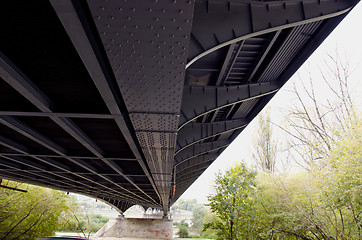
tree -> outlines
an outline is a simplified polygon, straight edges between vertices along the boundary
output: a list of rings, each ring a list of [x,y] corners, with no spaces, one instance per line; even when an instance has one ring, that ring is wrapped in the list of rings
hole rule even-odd
[[[290,92],[295,96],[296,102],[287,111],[288,115],[286,119],[285,126],[278,126],[288,134],[289,150],[288,148],[289,155],[298,164],[309,171],[315,165],[323,166],[324,162],[322,160],[328,158],[333,146],[333,143],[340,140],[346,130],[354,120],[355,116],[352,100],[349,88],[350,82],[350,67],[348,61],[343,61],[337,52],[335,56],[329,55],[324,64],[328,70],[320,70],[320,77],[323,83],[323,94],[316,94],[315,87],[316,77],[310,72],[308,73],[309,79],[299,77],[299,82],[294,84],[293,88]]]
[[[179,230],[178,229],[178,234],[180,238],[187,238],[189,234],[188,230],[189,226],[183,219],[181,222],[181,223],[176,224]]]
[[[249,215],[252,202],[251,194],[254,190],[256,172],[250,170],[243,164],[236,164],[232,169],[227,170],[225,174],[219,173],[216,177],[214,189],[215,189],[215,194],[208,196],[210,210],[217,215],[217,220],[206,224],[205,229],[211,228],[217,230],[217,239],[238,239],[249,234],[250,232],[250,228],[253,216]]]
[[[254,140],[253,142],[255,151],[252,156],[255,161],[260,170],[266,171],[275,172],[275,164],[277,149],[277,144],[272,138],[272,130],[270,118],[270,113],[268,108],[265,113],[258,116],[258,127],[256,136],[254,136]]]
[[[196,205],[193,207],[192,214],[193,212],[192,219],[192,231],[200,236],[202,234],[202,230],[204,222],[204,219],[206,211],[205,206],[201,205]]]
[[[45,188],[29,185],[28,189],[26,193],[2,188],[0,188],[0,239],[33,239],[41,237],[53,235],[58,223],[58,218],[62,212],[70,209],[68,202],[69,197],[63,192],[53,190]],[[7,184],[17,188],[20,183],[10,182]]]

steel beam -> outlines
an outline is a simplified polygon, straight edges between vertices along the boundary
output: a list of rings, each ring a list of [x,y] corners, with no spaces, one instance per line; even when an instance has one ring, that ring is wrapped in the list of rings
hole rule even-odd
[[[187,173],[180,175],[176,178],[176,183],[181,183],[185,181],[186,180],[188,180],[188,178],[198,177],[207,169],[209,165],[201,167],[200,167],[191,171],[187,171]]]
[[[187,148],[185,148],[181,151],[180,151],[176,154],[175,155],[175,160],[174,165],[176,166],[184,161],[188,160],[190,159],[207,153],[225,148],[231,143],[230,140],[226,139],[225,140],[221,140],[214,142],[202,143],[194,144]]]
[[[0,55],[1,59],[0,64],[0,76],[5,79],[7,79],[7,83],[19,92],[38,108],[44,112],[52,112],[51,105],[52,105],[43,93],[8,59],[4,55]],[[128,177],[123,174],[122,170],[111,161],[104,158],[104,154],[102,150],[68,118],[50,117],[53,121],[96,156],[98,157],[106,164],[132,184],[149,199],[155,203],[157,202],[141,189]],[[35,139],[41,138],[39,143],[45,143],[52,145],[52,150],[61,155],[66,155],[66,150],[57,145],[58,149],[54,149],[55,144],[39,134],[34,132],[26,135],[32,137],[32,135],[36,134]],[[0,118],[5,119],[5,125],[11,122],[11,124],[19,124],[21,131],[29,131],[21,123],[10,117],[0,116]],[[125,191],[142,199],[142,197],[124,188],[117,184],[114,184]],[[92,169],[89,165],[87,169]],[[84,162],[81,166],[85,166]],[[96,172],[93,168],[92,171]],[[120,112],[116,113],[120,115]]]
[[[118,114],[102,114],[82,113],[69,113],[49,112],[31,112],[11,111],[0,111],[0,115],[5,116],[14,116],[35,117],[48,117],[69,118],[81,118],[102,119],[117,119],[122,117],[122,115]]]
[[[88,23],[80,6],[78,6],[78,14],[71,0],[67,0],[63,1],[51,0],[52,5],[56,12],[77,51],[95,84],[105,103],[112,115],[121,115],[120,106],[121,99],[118,95],[116,89],[111,79],[111,75],[108,71],[94,37],[90,29],[89,23]],[[130,131],[123,117],[115,119],[117,125],[122,133],[137,159],[144,172],[153,186],[154,190],[160,198],[160,196],[153,180],[138,150],[137,145],[130,132]],[[132,182],[130,178],[126,180]],[[114,168],[113,164],[110,165]]]
[[[179,130],[186,125],[186,124],[203,115],[218,109],[249,100],[262,97],[276,92],[280,89],[276,82],[264,82],[262,83],[248,84],[237,86],[229,86],[231,87],[219,86],[216,87],[210,86],[203,87],[199,86],[185,86],[184,91],[179,126]]]
[[[176,166],[175,165],[176,171],[176,176],[178,176],[180,172],[181,172],[190,168],[193,168],[201,164],[209,162],[212,162],[220,155],[216,153],[210,153],[208,154],[207,154],[190,159],[187,161],[185,161],[180,164]]]
[[[195,163],[194,166],[186,167],[183,169],[179,171],[180,178],[181,178],[185,176],[193,173],[196,172],[201,169],[205,170],[213,163],[215,159],[209,159],[211,160],[206,160],[202,162],[198,163]],[[179,179],[176,179],[176,183],[178,180]]]
[[[246,41],[241,41],[237,49],[235,49],[236,45],[236,43],[230,44],[229,50],[227,54],[220,72],[215,85],[217,86],[224,85],[225,81],[228,77],[231,71],[240,52],[245,42]]]
[[[18,153],[0,152],[0,155],[9,156],[14,156],[33,157],[37,157],[56,158],[65,158],[62,156],[57,155],[41,154],[36,154]],[[103,161],[97,157],[79,156],[68,155],[68,157],[73,158],[81,159],[86,160],[90,159],[92,160],[96,160]],[[134,161],[138,161],[137,159],[129,158],[110,158],[108,157],[103,159],[113,161]],[[118,173],[117,175],[119,175]]]
[[[48,158],[42,158],[31,156],[35,159],[45,164],[59,169],[65,173],[63,176],[58,173],[47,172],[48,174],[52,174],[56,176],[61,177],[65,179],[73,182],[77,184],[78,183],[89,189],[96,188],[93,186],[97,185],[103,188],[108,189],[104,192],[111,194],[109,191],[110,189],[91,178],[82,176],[82,174],[78,174],[72,169],[58,162]],[[24,147],[17,143],[11,140],[1,137],[0,140],[0,144],[22,153],[28,153],[24,149]],[[37,169],[41,171],[47,171],[44,167],[39,166],[37,167],[32,163],[28,160],[20,158],[10,157],[5,157],[11,161],[15,161],[20,164],[27,164],[27,166]],[[81,182],[69,177],[73,175],[78,177],[78,178],[86,180],[89,184],[85,184]],[[121,196],[123,198],[125,197]]]
[[[289,0],[274,2],[253,1],[239,2],[231,2],[227,0],[215,1],[205,1],[196,1],[195,6],[194,19],[192,31],[193,39],[191,39],[190,47],[193,51],[189,53],[189,61],[187,67],[204,56],[218,49],[236,42],[252,37],[279,30],[326,19],[347,13],[358,1],[341,1],[327,0],[323,1],[317,0]]]
[[[217,135],[236,130],[242,128],[246,127],[249,122],[247,119],[235,119],[233,120],[228,120],[220,122],[208,123],[190,123],[181,128],[178,134],[177,142],[176,155],[180,151],[192,145]]]
[[[107,177],[100,175],[95,168],[91,166],[86,162],[79,159],[77,160],[68,157],[65,150],[52,141],[34,130],[28,126],[17,120],[11,117],[0,116],[0,123],[27,137],[32,140],[40,144],[50,150],[58,154],[73,163],[88,171],[93,173],[111,183],[124,191],[136,196],[137,201],[143,201],[147,202],[149,201],[128,190],[124,188]],[[94,181],[92,181],[96,184],[108,189],[121,195],[125,196],[125,193],[120,192],[111,188],[101,185]],[[156,203],[151,203],[154,204]]]

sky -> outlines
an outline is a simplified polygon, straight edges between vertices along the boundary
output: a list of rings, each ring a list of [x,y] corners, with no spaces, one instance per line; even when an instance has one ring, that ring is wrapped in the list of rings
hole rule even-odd
[[[353,71],[351,78],[353,92],[352,93],[358,104],[362,98],[362,62],[362,3],[359,3],[347,16],[312,55],[309,59],[299,70],[283,87],[268,104],[270,108],[272,122],[277,122],[281,121],[282,111],[288,107],[292,99],[290,99],[291,95],[288,90],[299,77],[303,78],[308,71],[319,71],[318,66],[323,67],[323,62],[328,53],[334,53],[338,48],[338,52],[347,57]],[[201,203],[207,203],[207,196],[212,193],[212,186],[217,172],[223,173],[237,162],[244,162],[249,166],[253,165],[252,160],[252,152],[253,148],[251,140],[256,130],[257,124],[257,118],[255,118],[232,143],[213,163],[188,189],[180,198],[187,199],[196,199]],[[315,87],[317,95],[323,96],[324,90],[322,86],[318,87],[317,81]]]

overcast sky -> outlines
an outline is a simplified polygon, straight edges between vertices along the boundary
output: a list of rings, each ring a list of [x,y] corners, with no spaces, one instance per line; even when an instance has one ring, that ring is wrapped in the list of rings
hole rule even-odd
[[[276,95],[269,103],[272,114],[272,121],[279,122],[281,108],[287,108],[290,101],[290,95],[286,90],[291,88],[293,82],[296,81],[298,75],[303,78],[310,67],[322,66],[327,53],[334,52],[338,47],[338,52],[347,55],[354,70],[352,77],[353,87],[353,93],[357,103],[361,103],[362,97],[362,23],[362,5],[360,2],[338,26],[301,68]],[[216,173],[220,171],[223,172],[237,162],[243,161],[251,165],[252,137],[257,128],[255,118],[248,126],[235,140],[214,162],[191,186],[181,197],[185,199],[196,199],[200,202],[206,202],[207,197],[212,191],[212,184]],[[323,95],[323,87],[315,89],[317,94]]]

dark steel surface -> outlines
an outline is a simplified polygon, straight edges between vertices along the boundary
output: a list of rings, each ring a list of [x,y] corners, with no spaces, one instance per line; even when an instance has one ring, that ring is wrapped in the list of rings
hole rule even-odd
[[[310,0],[269,1],[233,0],[170,0],[136,1],[102,0],[54,0],[26,1],[11,0],[0,3],[0,177],[83,194],[104,200],[122,212],[135,204],[162,209],[167,213],[168,209],[238,135],[337,25],[358,1]]]

